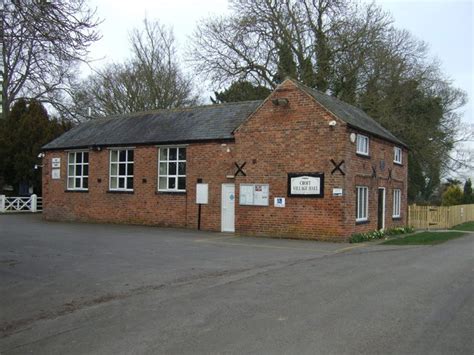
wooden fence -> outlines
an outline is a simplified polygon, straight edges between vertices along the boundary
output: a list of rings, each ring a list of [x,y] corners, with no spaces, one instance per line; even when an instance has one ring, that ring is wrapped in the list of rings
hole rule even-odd
[[[459,205],[446,207],[444,206],[424,206],[410,205],[408,209],[408,225],[412,226],[416,229],[447,229],[459,224],[470,221],[474,221],[474,204],[470,204],[468,205]]]

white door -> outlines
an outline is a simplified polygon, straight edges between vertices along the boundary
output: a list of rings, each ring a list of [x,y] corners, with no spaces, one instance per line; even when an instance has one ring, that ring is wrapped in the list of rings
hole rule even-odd
[[[235,184],[222,184],[221,210],[221,228],[222,232],[235,232],[235,206],[234,208],[235,200]]]

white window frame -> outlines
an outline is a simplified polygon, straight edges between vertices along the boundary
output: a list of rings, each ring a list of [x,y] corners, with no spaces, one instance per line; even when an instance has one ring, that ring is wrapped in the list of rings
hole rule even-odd
[[[129,161],[129,151],[135,152],[133,148],[114,148],[110,149],[109,156],[109,191],[133,191],[134,179],[134,173],[129,175],[129,164],[131,163],[133,167],[133,170],[135,170],[134,163],[134,152],[133,155],[133,159]],[[120,174],[120,164],[125,164],[125,174]],[[120,161],[120,152],[125,151],[125,161]],[[130,177],[132,180],[132,188],[127,188],[127,182]],[[112,161],[113,152],[117,152],[117,161]],[[113,165],[117,166],[115,175],[112,173],[112,169]],[[120,179],[124,179],[124,187],[119,187],[120,183]],[[116,186],[112,186],[113,179],[116,179]]]
[[[394,147],[394,163],[401,164],[402,164],[402,149],[399,147]]]
[[[369,137],[365,135],[359,134],[357,134],[356,145],[356,153],[362,155],[368,156],[369,154]]]
[[[186,173],[187,169],[187,146],[160,146],[158,150],[158,175],[157,188],[159,192],[186,192],[186,183],[187,177]],[[169,174],[170,167],[170,163],[176,163],[176,174]],[[170,149],[177,149],[176,155],[176,159],[170,160]],[[175,182],[175,188],[170,188],[169,186],[170,178],[174,178]],[[185,173],[180,175],[179,171],[179,165],[184,164]],[[185,187],[180,189],[179,186],[179,180],[184,178]],[[166,188],[160,187],[160,178],[162,178],[162,181],[166,181]],[[180,159],[180,150],[184,150],[185,154],[184,159]],[[166,150],[166,159],[161,159],[163,149]],[[162,166],[166,166],[165,172],[162,171]]]
[[[67,173],[67,190],[72,191],[88,191],[89,173],[89,151],[71,151],[67,152],[68,156]],[[81,174],[76,174],[78,165],[81,166]],[[77,164],[77,156],[79,153],[81,156],[81,162]],[[84,155],[87,154],[87,163],[84,162]],[[87,187],[84,187],[84,179],[87,179]],[[87,166],[87,174],[84,174],[84,167]],[[74,161],[71,161],[71,156],[74,156]],[[79,186],[77,186],[77,179],[79,179]],[[71,185],[71,178],[73,183]],[[70,173],[72,169],[72,174]]]
[[[368,221],[369,201],[369,190],[368,186],[356,186],[356,222],[359,222]]]
[[[392,217],[395,218],[400,218],[401,216],[401,189],[394,189],[393,192],[393,208]]]

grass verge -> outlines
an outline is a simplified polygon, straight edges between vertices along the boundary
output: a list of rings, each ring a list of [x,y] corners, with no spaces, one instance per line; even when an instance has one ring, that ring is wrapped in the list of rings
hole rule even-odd
[[[408,236],[407,237],[388,240],[381,244],[388,245],[434,245],[442,243],[452,239],[458,238],[466,234],[455,231],[450,231],[446,232],[423,232]]]
[[[452,229],[466,231],[474,231],[474,221],[470,221],[472,222],[468,222],[461,224],[460,224],[451,228]]]

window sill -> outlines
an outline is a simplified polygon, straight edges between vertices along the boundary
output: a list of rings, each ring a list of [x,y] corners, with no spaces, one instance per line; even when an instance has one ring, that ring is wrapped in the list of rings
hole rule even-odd
[[[392,220],[397,221],[401,220],[401,216],[396,216],[398,217],[392,216]]]
[[[87,193],[90,191],[88,190],[77,190],[67,189],[63,192],[68,193]]]
[[[359,220],[361,221],[356,221],[356,223],[354,224],[358,225],[367,224],[371,222],[368,220]]]
[[[188,193],[185,191],[155,191],[155,194],[158,195],[185,195]]]
[[[364,154],[360,153],[357,153],[356,151],[356,156],[366,159],[371,159],[371,156],[369,155]]]
[[[134,194],[134,191],[132,190],[108,190],[105,192],[109,193],[114,194]]]
[[[394,161],[394,163],[393,161],[394,165],[401,166],[403,166],[403,164],[399,162]]]

